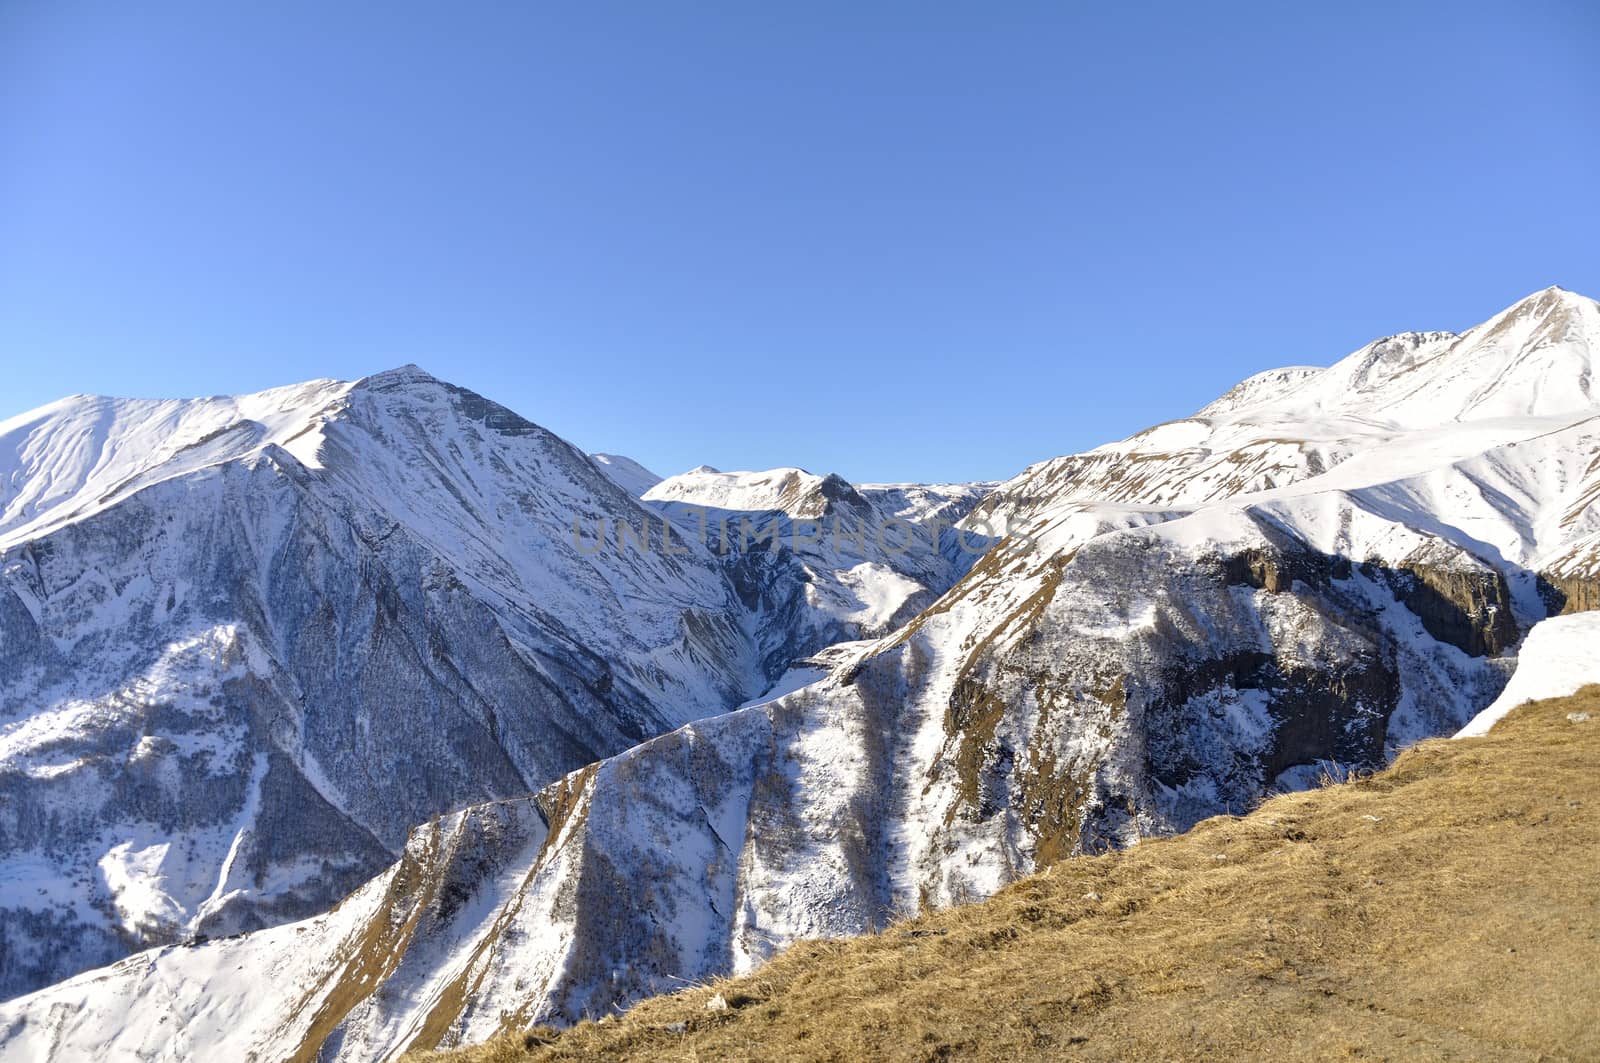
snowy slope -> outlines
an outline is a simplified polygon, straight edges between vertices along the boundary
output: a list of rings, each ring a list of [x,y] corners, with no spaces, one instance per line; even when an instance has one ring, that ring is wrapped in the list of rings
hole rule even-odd
[[[336,1015],[330,1000],[340,984],[364,977],[382,980],[411,1008],[424,1012],[455,974],[446,940],[432,940],[447,925],[452,937],[469,927],[481,934],[496,922],[497,910],[483,902],[484,883],[499,891],[510,890],[548,838],[536,803],[527,800],[482,806],[441,818],[415,831],[397,863],[323,916],[222,941],[157,949],[64,982],[35,999],[47,1003],[20,1026],[2,1017],[5,1059],[302,1059],[327,1037]],[[376,1038],[414,1032],[377,1030],[367,1039],[345,1038],[346,1054],[377,1058]],[[374,1002],[359,1005],[370,1014]]]
[[[961,534],[956,528],[992,484],[851,484],[836,474],[820,475],[796,468],[726,473],[704,466],[659,482],[643,495],[644,501],[670,519],[685,539],[705,545],[721,556],[747,604],[762,618],[763,658],[772,663],[806,657],[829,645],[886,634],[931,603],[972,566],[993,541],[982,533]]]
[[[0,423],[0,550],[38,536],[53,526],[97,512],[151,484],[264,451],[269,446],[283,447],[306,464],[314,465],[323,416],[352,386],[339,381],[321,380],[246,396],[188,400],[124,400],[93,396],[74,396]]]
[[[582,765],[686,722],[748,702],[782,679],[796,660],[920,608],[959,576],[961,563],[922,550],[904,561],[818,559],[809,548],[726,554],[677,536],[669,552],[658,543],[665,516],[613,481],[626,459],[596,462],[512,412],[409,366],[352,384],[324,381],[237,398],[158,402],[78,397],[5,422],[0,460],[7,472],[0,574],[0,812],[0,995],[24,991],[146,945],[268,926],[318,911],[392,860],[410,827],[447,808],[531,791]],[[904,486],[878,491],[887,513],[962,515],[978,491]],[[656,530],[657,547],[638,551],[592,534],[598,527]]]
[[[273,924],[318,911],[392,861],[410,826],[464,803],[528,792],[568,771],[694,718],[740,704],[768,687],[747,619],[719,561],[703,549],[676,555],[586,552],[570,525],[603,514],[658,521],[571,446],[504,409],[409,367],[352,384],[319,383],[236,399],[167,403],[78,398],[5,422],[6,538],[0,557],[0,994],[23,991],[144,945]]]
[[[469,813],[524,824],[497,859],[404,861],[376,885],[386,901],[346,905],[293,931],[301,956],[286,958],[287,928],[143,957],[0,1006],[0,1057],[129,1059],[176,1044],[151,1009],[198,1016],[239,992],[209,972],[310,966],[317,973],[267,992],[227,1037],[197,1047],[264,1045],[262,1057],[391,1058],[405,1048],[483,1039],[505,1020],[565,1022],[689,980],[747,968],[799,937],[860,932],[905,911],[979,897],[1042,865],[1242,809],[1271,788],[1304,784],[1328,760],[1373,767],[1418,736],[1452,733],[1499,696],[1514,668],[1542,667],[1536,639],[1512,656],[1526,630],[1552,612],[1591,607],[1600,524],[1600,409],[1590,388],[1598,308],[1591,301],[1550,289],[1461,334],[1417,333],[1376,342],[1325,370],[1299,368],[1258,375],[1193,416],[1087,453],[1042,462],[985,496],[964,523],[1005,537],[904,625],[818,658],[820,679],[762,704],[692,722],[569,776],[534,798]],[[796,470],[745,475],[703,470],[653,487],[651,501],[684,527],[686,506],[800,517],[901,506]],[[796,554],[816,580],[840,570]],[[911,491],[899,512],[920,511]]]
[[[662,481],[661,477],[630,458],[618,455],[596,453],[589,456],[603,472],[631,495],[638,497]]]
[[[1582,613],[1548,619],[1534,626],[1520,648],[1517,670],[1499,697],[1453,737],[1462,738],[1484,735],[1512,709],[1531,701],[1570,696],[1586,686],[1600,683],[1600,613]]]

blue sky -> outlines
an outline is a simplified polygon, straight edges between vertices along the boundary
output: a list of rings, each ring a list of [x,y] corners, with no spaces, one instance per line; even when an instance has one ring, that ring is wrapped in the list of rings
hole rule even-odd
[[[1243,376],[1278,364],[1327,363],[1376,336],[1409,328],[1463,328],[1549,283],[1600,296],[1600,6],[1579,2],[1393,4],[719,3],[97,2],[10,0],[0,6],[0,418],[72,392],[170,396],[247,391],[318,376],[354,377],[410,361],[497,399],[587,448],[624,452],[667,474],[705,461],[726,469],[795,464],[860,480],[994,478],[1194,410]]]

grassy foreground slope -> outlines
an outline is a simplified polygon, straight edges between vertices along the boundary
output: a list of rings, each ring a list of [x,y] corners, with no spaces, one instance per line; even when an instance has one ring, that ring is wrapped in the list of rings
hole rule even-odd
[[[537,1060],[1190,1059],[1600,1059],[1600,686],[1570,698],[1532,703],[1513,712],[1484,738],[1423,742],[1373,778],[1272,799],[1248,816],[1213,818],[1187,834],[1108,855],[1063,861],[982,903],[917,918],[859,939],[801,943],[749,976],[646,1001],[625,1014],[556,1033],[509,1034],[482,1047],[421,1058],[467,1063]],[[727,1009],[706,1007],[719,993]]]

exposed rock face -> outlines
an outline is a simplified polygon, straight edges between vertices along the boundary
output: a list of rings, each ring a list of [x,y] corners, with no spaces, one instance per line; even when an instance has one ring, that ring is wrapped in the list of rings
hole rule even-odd
[[[1552,615],[1600,610],[1600,580],[1582,577],[1567,577],[1545,574],[1540,577],[1542,595]]]
[[[1463,571],[1439,568],[1429,564],[1414,564],[1402,570],[1411,579],[1404,581],[1401,599],[1408,609],[1417,614],[1431,635],[1474,656],[1499,654],[1513,647],[1520,637],[1513,611],[1509,588],[1504,577],[1494,570]]]

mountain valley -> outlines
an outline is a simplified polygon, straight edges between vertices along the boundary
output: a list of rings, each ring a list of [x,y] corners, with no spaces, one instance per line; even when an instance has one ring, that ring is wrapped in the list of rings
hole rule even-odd
[[[750,974],[801,940],[861,935],[1018,890],[1021,882],[1250,813],[1266,798],[1384,769],[1419,741],[1453,734],[1585,644],[1580,612],[1600,606],[1600,303],[1551,287],[1462,333],[1412,332],[1376,341],[1327,368],[1293,367],[1255,375],[1196,413],[1092,450],[1039,462],[1001,484],[860,484],[795,468],[727,473],[705,467],[663,479],[626,457],[586,453],[493,402],[408,367],[350,383],[320,381],[239,398],[154,402],[77,396],[0,423],[0,995],[0,1059],[193,1058],[365,1061],[482,1042],[528,1026],[568,1027],[691,983]]]

